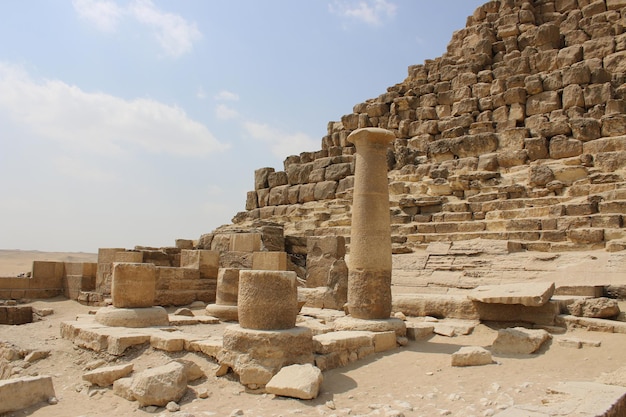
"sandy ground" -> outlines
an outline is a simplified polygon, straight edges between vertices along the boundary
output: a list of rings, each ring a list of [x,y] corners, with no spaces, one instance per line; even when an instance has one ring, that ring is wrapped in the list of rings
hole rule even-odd
[[[53,308],[54,313],[42,321],[20,326],[0,326],[0,341],[12,343],[24,349],[49,349],[52,355],[22,370],[19,375],[51,375],[59,404],[38,406],[7,415],[14,416],[88,417],[105,416],[232,416],[357,416],[361,415],[400,416],[490,416],[515,404],[536,404],[556,402],[559,398],[547,391],[561,381],[593,381],[607,373],[626,368],[626,335],[578,330],[555,336],[553,342],[534,355],[494,356],[497,363],[478,367],[451,367],[451,354],[461,347],[475,345],[489,348],[498,331],[481,323],[471,335],[452,337],[435,335],[426,340],[410,341],[408,345],[355,362],[345,367],[324,372],[324,380],[319,398],[308,401],[291,399],[247,392],[232,376],[214,377],[218,365],[199,353],[168,354],[149,348],[134,349],[120,358],[75,347],[71,342],[60,338],[60,324],[92,309],[64,298],[33,302],[33,306]],[[132,362],[136,371],[159,365],[180,357],[194,360],[205,370],[207,377],[191,384],[191,388],[180,402],[181,412],[171,413],[162,408],[150,410],[116,396],[108,389],[90,387],[81,378],[88,364],[99,359],[105,360],[109,365]],[[572,337],[601,342],[601,346],[578,349],[561,346],[555,340],[561,337]],[[184,326],[179,330],[208,336],[220,333],[227,324]],[[201,400],[195,393],[205,390],[209,397]],[[194,311],[197,315],[205,313],[200,309]]]

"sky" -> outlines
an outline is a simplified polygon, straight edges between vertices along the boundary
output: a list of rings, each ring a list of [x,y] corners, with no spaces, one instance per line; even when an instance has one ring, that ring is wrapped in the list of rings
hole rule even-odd
[[[354,105],[384,93],[388,87],[405,80],[408,67],[442,55],[454,31],[464,27],[468,16],[485,1],[463,0],[178,0],[31,0],[0,2],[0,148],[0,249],[96,252],[100,247],[173,246],[176,239],[195,239],[230,221],[237,212],[245,210],[246,192],[254,189],[254,170],[265,166],[281,170],[286,156],[319,150],[329,122],[351,113]]]

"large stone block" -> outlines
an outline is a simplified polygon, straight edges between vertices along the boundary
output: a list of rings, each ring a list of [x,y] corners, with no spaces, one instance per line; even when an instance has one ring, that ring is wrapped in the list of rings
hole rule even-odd
[[[252,262],[252,269],[257,270],[262,270],[287,271],[287,252],[273,252],[263,251],[261,252],[254,252]]]
[[[313,399],[317,397],[319,393],[320,386],[323,380],[323,376],[320,369],[310,364],[292,365],[282,368],[266,385],[265,390],[271,394],[296,398],[301,399]]]
[[[156,268],[153,264],[135,263],[113,263],[113,275],[111,287],[111,292],[114,306],[121,308],[128,308],[149,307],[153,306],[156,293]]]
[[[181,250],[181,267],[198,269],[200,272],[200,277],[204,279],[213,278],[213,279],[217,278],[220,254],[218,251],[202,250]]]
[[[33,377],[23,377],[4,380],[0,380],[0,414],[17,411],[35,404],[49,400],[55,396],[52,380],[51,376],[35,376]]]
[[[294,328],[298,311],[296,273],[291,271],[271,271],[241,270],[239,276],[238,307],[239,311],[239,321],[242,328],[260,330],[276,330]]]
[[[545,91],[541,93],[533,95],[527,98],[526,107],[526,112],[527,116],[549,113],[552,111],[557,110],[561,108],[561,99],[557,91]]]
[[[528,329],[521,327],[502,329],[498,331],[498,335],[492,345],[492,352],[502,354],[529,354],[537,352],[545,342],[551,339],[551,335],[546,331],[542,329]]]
[[[230,251],[249,252],[255,252],[261,250],[261,233],[236,233],[231,235],[230,244]]]
[[[0,325],[18,325],[30,323],[33,321],[33,314],[31,306],[18,306],[0,306]]]

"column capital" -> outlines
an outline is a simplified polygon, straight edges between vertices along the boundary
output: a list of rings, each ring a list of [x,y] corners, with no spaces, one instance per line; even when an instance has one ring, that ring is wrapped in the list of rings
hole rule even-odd
[[[347,141],[354,144],[360,143],[364,141],[374,144],[387,145],[396,139],[395,134],[387,129],[368,127],[370,128],[361,128],[354,131],[347,136]]]

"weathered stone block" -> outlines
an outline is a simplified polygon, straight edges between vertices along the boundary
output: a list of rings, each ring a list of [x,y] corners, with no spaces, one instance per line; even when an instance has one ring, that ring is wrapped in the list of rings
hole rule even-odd
[[[156,291],[156,268],[154,264],[134,263],[114,263],[111,290],[113,306],[120,308],[129,308],[152,307],[154,303]]]
[[[269,271],[241,270],[239,276],[239,288],[238,299],[239,321],[242,328],[260,330],[275,330],[288,329],[294,327],[298,311],[296,273],[291,271]]]
[[[47,401],[55,396],[52,380],[51,376],[35,376],[33,377],[23,377],[4,380],[0,380],[0,413],[14,412],[38,403]]]
[[[494,353],[507,354],[528,354],[535,353],[547,340],[551,339],[551,335],[547,331],[540,329],[528,329],[521,327],[502,329],[498,331],[498,335],[492,345],[492,349]]]
[[[228,250],[238,252],[255,252],[261,250],[261,233],[236,233],[231,235],[230,240],[230,246]]]
[[[254,252],[252,260],[252,269],[257,270],[268,270],[287,271],[287,252],[273,252],[263,251],[261,252]]]
[[[527,116],[549,113],[552,111],[557,110],[561,108],[561,100],[558,91],[545,91],[528,97],[526,103],[526,112]]]
[[[451,355],[451,366],[477,366],[491,364],[494,362],[490,352],[482,347],[476,346],[466,346],[461,348],[456,352]]]
[[[266,384],[265,391],[271,394],[302,399],[312,399],[317,398],[323,378],[322,373],[320,369],[310,364],[292,365],[283,368]]]
[[[269,188],[268,178],[269,174],[275,172],[274,168],[269,167],[259,168],[259,169],[255,170],[254,174],[254,178],[255,190],[263,189],[265,188]]]
[[[571,157],[581,155],[583,150],[583,146],[581,141],[576,139],[571,139],[564,136],[559,135],[554,137],[550,139],[549,145],[549,149],[550,157],[554,159],[559,159]]]

